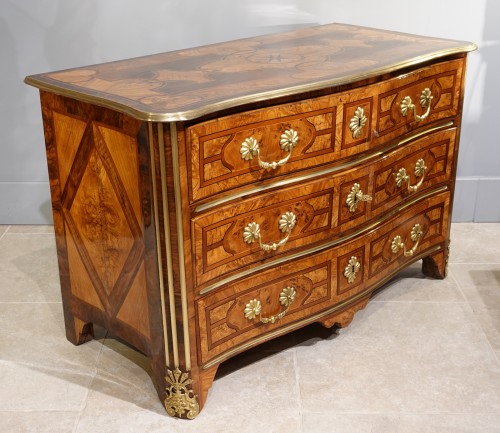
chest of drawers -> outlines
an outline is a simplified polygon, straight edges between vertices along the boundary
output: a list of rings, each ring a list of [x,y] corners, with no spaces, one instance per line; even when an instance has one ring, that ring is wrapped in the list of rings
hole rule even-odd
[[[92,338],[92,324],[99,324],[147,355],[151,361],[154,385],[169,415],[193,419],[202,407],[219,364],[237,353],[313,322],[344,327],[369,300],[371,293],[409,263],[423,259],[423,273],[436,278],[445,278],[467,54],[476,48],[473,44],[335,24],[174,52],[27,77],[25,81],[40,90],[67,339],[77,345]]]

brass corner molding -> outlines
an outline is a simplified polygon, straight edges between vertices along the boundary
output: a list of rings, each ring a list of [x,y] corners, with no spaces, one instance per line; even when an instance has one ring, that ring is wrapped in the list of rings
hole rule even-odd
[[[188,373],[182,372],[177,368],[173,371],[167,368],[167,375],[165,378],[167,384],[166,391],[166,397],[164,401],[165,408],[168,414],[173,417],[193,419],[198,415],[199,411],[198,397],[191,388],[192,381]]]

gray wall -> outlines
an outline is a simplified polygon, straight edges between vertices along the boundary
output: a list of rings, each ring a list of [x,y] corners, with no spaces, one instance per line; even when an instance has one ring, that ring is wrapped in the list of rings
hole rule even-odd
[[[454,221],[500,221],[500,146],[497,131],[498,117],[496,103],[500,96],[498,80],[500,73],[500,2],[496,0],[424,0],[412,1],[390,0],[379,1],[367,0],[141,0],[0,0],[0,81],[1,107],[0,124],[0,224],[51,223],[50,199],[43,142],[43,135],[37,90],[21,83],[25,75],[109,61],[284,30],[304,25],[340,22],[370,26],[426,35],[474,41],[481,49],[470,56],[454,215]]]

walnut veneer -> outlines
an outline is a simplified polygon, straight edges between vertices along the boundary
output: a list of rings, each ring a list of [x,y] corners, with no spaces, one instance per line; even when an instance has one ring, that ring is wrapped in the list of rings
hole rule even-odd
[[[69,341],[79,345],[92,337],[92,324],[99,324],[147,355],[151,359],[154,385],[170,416],[194,418],[203,405],[219,363],[243,350],[316,321],[326,326],[347,326],[355,312],[366,305],[372,292],[408,264],[423,258],[423,272],[430,276],[445,278],[467,54],[476,48],[473,44],[335,24],[186,50],[26,77],[26,82],[40,89],[66,330]]]

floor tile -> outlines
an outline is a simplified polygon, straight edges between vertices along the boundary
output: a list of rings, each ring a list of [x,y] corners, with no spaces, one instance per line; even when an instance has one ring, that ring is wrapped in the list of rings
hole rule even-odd
[[[0,361],[0,411],[80,411],[88,395],[88,388],[93,377],[85,372],[84,369],[64,370],[55,364],[49,365],[26,361]]]
[[[435,433],[500,433],[500,415],[440,414],[427,413],[423,414],[374,414],[358,413],[354,414],[348,413],[337,414],[327,413],[312,413],[303,415],[304,432],[325,433]]]
[[[6,233],[0,241],[0,302],[57,302],[61,300],[56,250],[54,236],[48,235],[10,234]]]
[[[195,420],[189,421],[173,419],[166,414],[147,375],[141,373],[136,377],[129,377],[129,383],[125,385],[123,377],[114,382],[101,370],[92,384],[86,407],[77,426],[77,432],[84,433],[91,431],[115,431],[135,433],[139,431],[157,432],[174,431],[178,433],[187,432],[207,432],[236,431],[240,433],[261,431],[272,432],[301,433],[301,422],[294,370],[293,351],[271,355],[251,365],[219,378],[214,383],[209,393],[209,398],[205,407]],[[112,358],[120,359],[121,355],[105,351],[102,362],[109,364]]]
[[[54,234],[54,225],[11,225],[8,234]]]
[[[10,433],[70,433],[73,431],[79,412],[45,411],[41,412],[26,411],[18,412],[20,411],[0,412],[0,424],[2,427],[2,431]]]
[[[0,225],[0,238],[2,237],[9,227],[9,225]]]
[[[449,263],[500,263],[499,245],[500,239],[500,223],[453,223],[451,226],[451,239]]]
[[[477,287],[490,286],[500,288],[500,264],[489,263],[487,264],[451,264],[449,268],[457,282],[461,289],[462,288],[474,286]]]
[[[399,273],[389,282],[382,287],[378,292],[374,294],[370,302],[377,302],[381,301],[386,302],[465,302],[464,297],[455,280],[451,278],[447,278],[440,280],[427,277],[421,272],[422,263],[419,261]]]
[[[95,374],[97,367],[97,362],[103,345],[99,341],[93,340],[79,346],[75,346],[66,339],[62,308],[61,303],[22,303],[16,304],[0,303],[0,359],[39,370],[55,377],[67,370],[73,371],[82,374]]]
[[[457,283],[477,318],[492,347],[496,350],[500,350],[500,265],[496,264],[484,264],[468,265],[464,264],[460,265],[450,265],[451,276],[457,281]]]
[[[297,364],[304,412],[426,412],[493,413],[500,412],[500,367],[489,344],[474,316],[466,304],[458,303],[403,303],[379,302],[368,305],[363,315],[355,318],[351,327],[342,331],[338,337],[324,341],[318,340],[313,348],[297,346]]]

